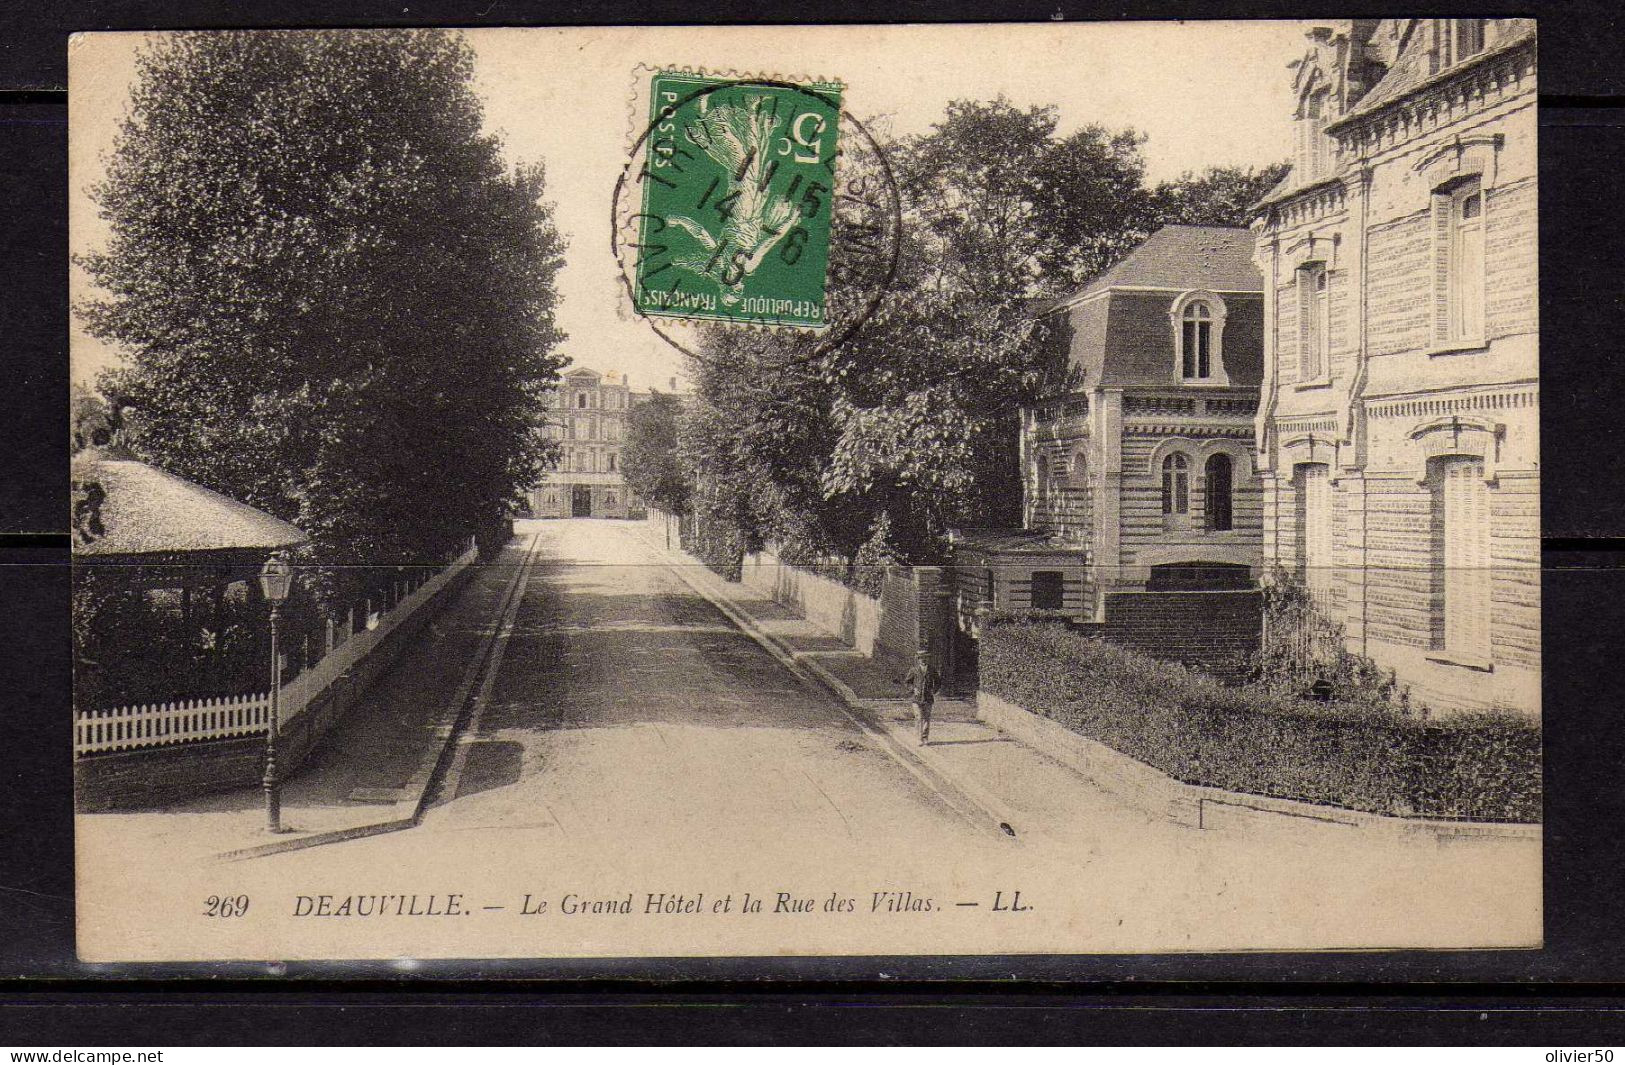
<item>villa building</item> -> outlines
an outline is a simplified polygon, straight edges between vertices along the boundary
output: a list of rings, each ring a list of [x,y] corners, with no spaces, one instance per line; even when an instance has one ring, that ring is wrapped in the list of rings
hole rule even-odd
[[[1038,311],[1039,331],[1055,345],[1054,369],[1066,387],[1023,411],[1019,451],[1025,481],[1023,529],[959,529],[952,532],[959,626],[972,633],[978,611],[1056,611],[1081,623],[1098,623],[1107,637],[1208,664],[1256,650],[1259,616],[1257,584],[1263,559],[1261,485],[1254,471],[1252,442],[1262,368],[1263,290],[1247,229],[1177,225],[1160,229],[1098,280]]]
[[[1258,206],[1252,228],[1264,290],[1264,376],[1255,440],[1261,481],[1264,558],[1303,579],[1323,613],[1342,626],[1347,648],[1395,671],[1414,699],[1437,710],[1494,707],[1539,712],[1539,522],[1535,27],[1530,19],[1369,19],[1341,21],[1311,30],[1305,55],[1293,64],[1296,130],[1292,171]]]

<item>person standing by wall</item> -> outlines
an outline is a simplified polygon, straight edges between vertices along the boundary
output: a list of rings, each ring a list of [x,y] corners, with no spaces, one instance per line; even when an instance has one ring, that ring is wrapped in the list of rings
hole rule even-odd
[[[911,689],[915,715],[919,731],[919,741],[921,745],[928,744],[932,710],[939,683],[938,677],[932,668],[928,651],[922,648],[917,651],[915,663],[903,680]]]

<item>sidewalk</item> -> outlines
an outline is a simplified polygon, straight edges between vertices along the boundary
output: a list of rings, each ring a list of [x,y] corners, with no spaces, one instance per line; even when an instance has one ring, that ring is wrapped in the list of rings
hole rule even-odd
[[[506,607],[523,574],[532,538],[512,540],[494,563],[475,563],[443,604],[424,607],[436,611],[417,638],[328,734],[282,789],[283,835],[266,832],[263,793],[259,788],[237,789],[150,811],[125,811],[79,815],[79,833],[116,835],[122,846],[147,846],[157,853],[194,857],[247,857],[387,831],[413,824],[427,802],[456,725],[469,702]]]
[[[1076,772],[979,721],[970,699],[938,699],[929,744],[920,746],[907,689],[870,659],[793,611],[740,584],[726,581],[691,556],[645,537],[683,580],[736,620],[746,632],[828,690],[845,705],[851,715],[883,739],[890,754],[917,775],[923,772],[946,800],[1005,836],[1019,840],[1037,837],[1071,850],[1091,850],[1103,834],[1119,832],[1156,833],[1193,831],[1161,822],[1096,787]]]

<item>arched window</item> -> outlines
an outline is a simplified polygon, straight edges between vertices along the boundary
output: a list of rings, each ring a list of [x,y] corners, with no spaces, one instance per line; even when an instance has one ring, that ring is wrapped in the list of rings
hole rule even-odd
[[[1215,531],[1224,531],[1233,529],[1233,465],[1230,457],[1223,453],[1216,453],[1207,460],[1205,471],[1205,485],[1204,504],[1207,529]]]
[[[1164,458],[1162,465],[1162,512],[1165,518],[1174,518],[1188,514],[1189,508],[1189,461],[1182,452],[1173,452]]]
[[[1223,300],[1216,292],[1197,290],[1182,294],[1170,304],[1169,311],[1175,359],[1173,370],[1176,379],[1186,384],[1224,386],[1230,383],[1224,367],[1223,342],[1227,309]]]
[[[1325,263],[1313,262],[1298,268],[1297,285],[1299,308],[1299,377],[1300,381],[1315,381],[1325,376],[1327,370],[1329,283]]]
[[[1193,300],[1186,305],[1181,315],[1181,376],[1188,380],[1203,380],[1211,377],[1213,338],[1213,312],[1206,300]]]

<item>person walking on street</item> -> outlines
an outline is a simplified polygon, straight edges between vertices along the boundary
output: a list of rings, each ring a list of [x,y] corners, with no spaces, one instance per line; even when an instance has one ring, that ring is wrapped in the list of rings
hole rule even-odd
[[[922,648],[918,652],[913,666],[903,680],[911,689],[915,715],[918,728],[919,744],[928,745],[932,710],[938,687],[938,679],[932,668],[928,651]]]

